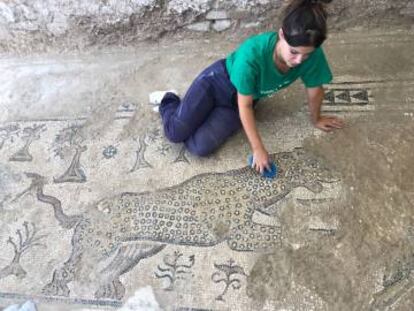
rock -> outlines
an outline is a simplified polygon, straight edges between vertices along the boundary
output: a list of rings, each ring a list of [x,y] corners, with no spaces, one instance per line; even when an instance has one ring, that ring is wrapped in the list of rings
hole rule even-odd
[[[408,3],[406,8],[403,8],[405,9],[400,10],[400,14],[404,15],[413,16],[414,16],[414,3],[412,2],[410,3]]]
[[[220,32],[226,30],[230,28],[232,23],[231,24],[231,20],[217,20],[212,24],[212,28],[216,31]]]
[[[210,21],[206,21],[204,22],[200,22],[189,25],[186,28],[193,31],[206,32],[208,32],[210,29],[211,23]]]
[[[30,21],[34,21],[39,19],[39,15],[37,11],[31,5],[27,4],[22,4],[18,6],[19,11],[20,11],[24,18],[25,19]]]
[[[207,13],[206,18],[208,20],[219,20],[228,19],[228,16],[226,11],[225,11],[214,10]]]
[[[175,13],[181,14],[188,11],[198,13],[198,14],[207,12],[210,9],[211,5],[211,1],[209,0],[168,0],[170,1],[165,1],[167,2],[168,10],[172,12],[177,12]]]

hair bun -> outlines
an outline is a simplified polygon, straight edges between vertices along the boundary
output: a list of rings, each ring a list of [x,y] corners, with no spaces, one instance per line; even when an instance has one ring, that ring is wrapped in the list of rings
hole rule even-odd
[[[332,0],[308,0],[308,3],[313,4],[328,4],[332,2]]]

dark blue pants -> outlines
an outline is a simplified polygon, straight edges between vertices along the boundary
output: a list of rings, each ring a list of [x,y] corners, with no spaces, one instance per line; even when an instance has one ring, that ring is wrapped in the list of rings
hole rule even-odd
[[[184,142],[189,152],[199,156],[205,156],[216,150],[229,137],[241,128],[241,124],[237,104],[237,91],[229,79],[225,64],[225,59],[216,62],[208,67],[195,79],[182,100],[173,93],[167,93],[162,100],[159,109],[162,119],[165,135],[171,142]]]

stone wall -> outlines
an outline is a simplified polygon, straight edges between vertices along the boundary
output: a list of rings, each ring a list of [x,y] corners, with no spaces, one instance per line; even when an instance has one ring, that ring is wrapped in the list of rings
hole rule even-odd
[[[0,0],[0,52],[17,51],[42,50],[52,47],[71,50],[93,45],[127,44],[146,39],[151,39],[178,32],[201,32],[242,31],[246,29],[266,29],[277,23],[277,17],[283,4],[283,0],[87,0]],[[377,26],[412,22],[414,15],[414,4],[412,0],[335,0],[331,5],[331,27],[339,29],[351,26],[365,25]]]

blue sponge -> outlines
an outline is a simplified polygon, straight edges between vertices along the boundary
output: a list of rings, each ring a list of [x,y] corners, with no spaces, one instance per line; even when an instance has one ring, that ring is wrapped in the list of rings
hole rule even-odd
[[[273,178],[277,177],[278,171],[277,167],[273,161],[270,164],[270,170],[266,169],[263,171],[262,176],[268,178]],[[248,158],[248,164],[251,168],[253,161],[253,157],[251,154]]]

